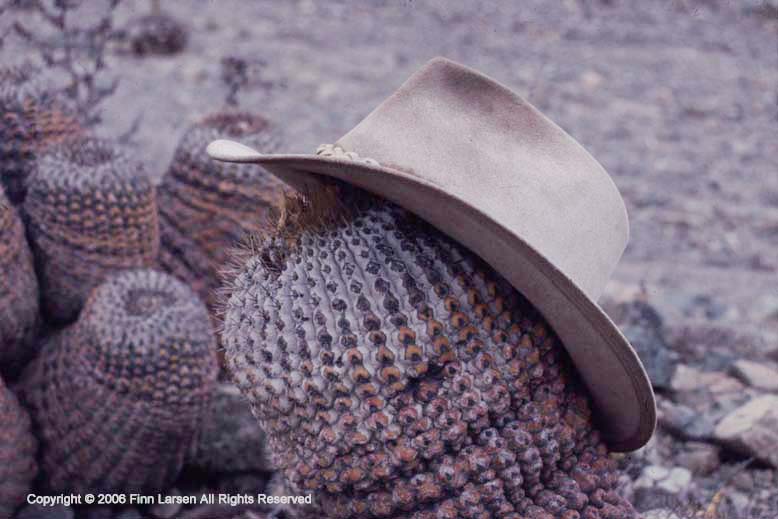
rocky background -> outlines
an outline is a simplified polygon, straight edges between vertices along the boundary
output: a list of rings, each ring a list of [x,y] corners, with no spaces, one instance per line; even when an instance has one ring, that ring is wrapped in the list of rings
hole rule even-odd
[[[114,11],[113,24],[125,33],[110,43],[98,81],[120,80],[115,92],[102,102],[96,132],[107,137],[122,137],[157,178],[166,170],[178,139],[188,125],[232,100],[247,109],[268,115],[283,130],[288,151],[306,152],[345,133],[428,59],[440,54],[483,71],[516,89],[580,141],[608,169],[625,198],[631,219],[632,239],[602,301],[639,350],[656,387],[660,428],[648,447],[623,458],[625,490],[646,518],[677,517],[772,519],[778,517],[778,234],[778,2],[759,0],[582,0],[513,2],[422,0],[314,1],[169,0],[160,5],[186,32],[180,52],[158,56],[135,44],[139,18],[152,8],[144,1],[125,1]],[[20,0],[0,16],[0,34],[7,34],[0,55],[0,65],[38,58],[36,46],[12,30],[14,21],[47,31],[39,15]],[[231,490],[254,484],[246,473],[263,470],[263,456],[246,457],[215,430],[203,464],[246,464],[235,474],[217,483]],[[250,416],[222,428],[250,438]],[[101,0],[95,0],[77,21],[88,25],[90,15],[101,16]],[[242,406],[228,386],[220,397],[224,406]],[[183,511],[163,508],[144,512],[170,518]],[[187,510],[181,517],[208,517],[208,510]]]

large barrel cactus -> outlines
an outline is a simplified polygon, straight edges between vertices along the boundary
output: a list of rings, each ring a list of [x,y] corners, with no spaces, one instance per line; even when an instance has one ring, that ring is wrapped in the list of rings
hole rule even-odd
[[[194,287],[212,311],[217,300],[215,292],[221,284],[220,270],[227,260],[229,250],[236,245],[245,234],[254,231],[265,222],[267,211],[280,199],[281,183],[257,166],[215,162],[205,152],[208,143],[217,138],[240,138],[266,152],[275,150],[279,144],[278,131],[266,120],[260,116],[241,112],[220,112],[207,117],[190,128],[179,143],[170,167],[159,188],[160,225],[161,239],[160,264],[163,269]]]
[[[143,492],[160,491],[175,480],[188,453],[192,450],[216,380],[218,369],[215,352],[215,341],[204,306],[189,288],[166,274],[149,270],[130,270],[109,278],[92,293],[78,321],[45,344],[41,353],[26,369],[19,386],[21,398],[30,409],[41,443],[41,457],[45,485],[56,492]]]
[[[38,321],[38,285],[34,270],[32,256],[29,250],[21,220],[0,186],[0,370],[6,372],[28,358],[31,352],[31,345]]]
[[[617,471],[591,419],[589,394],[577,379],[566,352],[542,317],[515,289],[476,256],[413,215],[388,202],[341,185],[307,199],[289,200],[278,228],[253,240],[238,262],[228,291],[222,340],[235,381],[248,398],[268,437],[274,463],[283,471],[291,493],[315,493],[314,501],[332,517],[587,519],[619,519],[636,517],[633,508],[617,494]]]
[[[44,314],[53,321],[68,322],[75,318],[91,290],[109,274],[127,268],[150,267],[155,265],[159,249],[159,233],[155,191],[141,164],[107,141],[89,138],[72,141],[52,149],[40,157],[29,183],[28,195],[23,205],[32,248],[35,255],[41,288]]]
[[[36,155],[53,145],[82,134],[84,130],[73,113],[53,94],[49,86],[41,78],[39,69],[28,64],[0,68],[0,181],[5,186],[9,199],[15,204],[21,203],[24,199],[27,187],[27,179],[33,168]]]
[[[14,395],[6,386],[2,378],[0,378],[0,517],[12,517],[14,509],[23,504],[26,496],[30,491],[32,481],[37,472],[37,466],[35,461],[36,449],[36,443],[30,428],[30,419],[26,411],[22,408]]]

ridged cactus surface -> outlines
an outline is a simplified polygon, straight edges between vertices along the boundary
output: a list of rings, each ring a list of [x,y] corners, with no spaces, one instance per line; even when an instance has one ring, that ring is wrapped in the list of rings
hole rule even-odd
[[[30,65],[21,65],[0,68],[0,180],[7,190],[7,195],[14,204],[22,203],[25,195],[27,179],[33,168],[36,155],[53,145],[74,137],[83,133],[83,129],[77,119],[49,90],[45,82],[40,79],[40,70]]]
[[[149,270],[130,270],[109,278],[92,293],[78,321],[47,343],[40,354],[25,371],[20,386],[20,396],[30,410],[42,445],[41,454],[45,485],[58,492],[116,491],[121,492],[161,491],[176,478],[188,453],[192,449],[214,386],[218,370],[215,352],[215,342],[204,306],[189,288],[166,274]]]
[[[283,471],[291,492],[311,492],[321,509],[332,517],[587,519],[636,518],[633,508],[616,493],[617,472],[591,420],[589,395],[575,377],[565,350],[544,320],[516,290],[477,257],[403,209],[379,199],[341,187],[311,199],[288,202],[281,228],[256,240],[239,261],[225,302],[224,343],[229,367],[268,436],[274,463]]]
[[[33,260],[25,236],[23,225],[14,207],[10,203],[0,185],[0,371],[6,372],[29,357],[38,319],[38,285],[34,269]]]
[[[40,280],[44,314],[54,321],[67,322],[75,318],[91,290],[109,274],[127,268],[150,267],[155,264],[159,249],[159,232],[155,190],[140,164],[107,141],[89,138],[70,142],[52,149],[39,158],[24,205],[27,226]]]
[[[25,498],[30,491],[32,481],[38,471],[35,459],[37,445],[30,428],[30,419],[27,413],[19,404],[17,399],[0,377],[0,517],[11,517],[14,510],[25,502]]]
[[[247,233],[254,231],[265,222],[267,212],[280,197],[282,183],[256,165],[216,162],[206,154],[206,147],[211,141],[221,138],[238,138],[264,152],[274,151],[279,145],[278,131],[266,120],[260,116],[241,112],[220,112],[207,117],[190,128],[179,143],[169,170],[159,188],[161,245],[160,264],[163,269],[193,286],[212,310],[217,300],[214,291],[221,285],[220,270],[228,259],[228,252]]]

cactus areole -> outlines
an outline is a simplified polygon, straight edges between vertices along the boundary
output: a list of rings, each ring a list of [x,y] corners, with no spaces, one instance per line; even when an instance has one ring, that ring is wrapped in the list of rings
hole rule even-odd
[[[594,421],[610,450],[627,451],[642,447],[652,435],[656,420],[655,400],[648,377],[634,349],[596,302],[625,247],[628,237],[628,220],[623,200],[608,173],[576,141],[526,101],[491,78],[440,57],[429,62],[336,144],[322,146],[315,155],[265,155],[241,143],[221,140],[209,144],[208,154],[221,161],[259,164],[305,194],[321,193],[334,178],[394,203],[431,225],[428,230],[411,233],[416,241],[449,240],[464,257],[471,253],[488,265],[491,277],[503,279],[535,308],[567,352],[593,406]],[[256,262],[244,266],[259,277],[252,280],[237,279],[254,287],[254,291],[245,302],[235,295],[245,288],[237,285],[230,300],[242,307],[224,327],[227,341],[248,340],[252,352],[269,346],[267,341],[287,341],[272,347],[290,348],[288,315],[271,313],[266,301],[278,305],[322,296],[302,289],[318,279],[351,298],[337,297],[335,312],[352,312],[358,298],[347,270],[332,280],[323,277],[327,269],[334,270],[332,253],[340,269],[355,267],[352,279],[375,290],[373,274],[348,254],[384,254],[375,243],[357,244],[341,238],[341,251],[320,249],[332,244],[316,245],[317,234],[303,226],[306,230],[286,249],[270,248],[262,238]],[[408,274],[419,286],[423,267],[413,256],[398,262],[408,271],[377,273],[385,290],[365,299],[377,316],[388,345],[407,339],[388,335],[387,321],[402,298],[397,292]],[[375,209],[381,222],[365,239],[369,242],[381,237],[389,240],[393,232],[382,227],[398,225],[397,217],[385,215],[388,209]],[[283,387],[252,368],[254,386],[284,393]],[[390,270],[405,245],[401,241],[386,259],[374,258],[373,263],[385,263]],[[294,264],[308,262],[302,281],[286,277]],[[464,314],[480,334],[488,332],[490,323],[479,323],[477,314]],[[298,305],[295,311],[316,324],[311,303]],[[416,295],[423,300],[436,297],[433,281]],[[319,386],[328,378],[315,363],[311,375]],[[286,325],[279,337],[266,338],[271,325]],[[291,412],[293,401],[278,397],[274,402]],[[439,273],[453,267],[442,260],[434,267]],[[331,211],[315,208],[314,212],[326,220]],[[309,251],[330,259],[306,260]],[[280,281],[262,277],[278,271]],[[374,310],[377,304],[390,313],[383,315]],[[498,344],[484,350],[494,356]],[[246,328],[238,335],[236,319]],[[359,384],[365,375],[361,372],[352,382]],[[277,356],[267,362],[276,369]],[[404,360],[417,358],[411,351]],[[315,241],[306,247],[305,237]],[[304,379],[290,381],[298,386]]]

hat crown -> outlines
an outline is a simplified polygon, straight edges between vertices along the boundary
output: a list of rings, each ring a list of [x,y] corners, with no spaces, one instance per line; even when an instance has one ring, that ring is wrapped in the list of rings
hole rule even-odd
[[[443,58],[436,58],[407,80],[399,89],[337,143],[345,149],[375,160],[384,166],[403,171],[440,187],[468,203],[524,240],[594,300],[599,298],[628,241],[628,219],[623,200],[612,180],[599,163],[570,136],[521,97],[495,81],[473,70]]]

